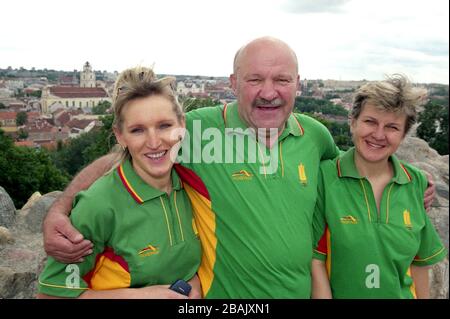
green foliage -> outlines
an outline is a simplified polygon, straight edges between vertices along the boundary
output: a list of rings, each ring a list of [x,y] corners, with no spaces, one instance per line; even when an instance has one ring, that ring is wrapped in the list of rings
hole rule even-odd
[[[76,138],[72,139],[65,145],[61,143],[57,145],[57,149],[51,154],[54,162],[57,167],[71,176],[73,176],[89,163],[102,156],[108,153],[112,147],[117,143],[112,132],[113,115],[108,115],[101,118],[103,125],[101,129],[83,134]]]
[[[51,161],[49,154],[45,149],[35,149],[14,146],[12,139],[4,134],[3,130],[0,130],[0,165],[0,184],[8,193],[11,197],[14,203],[16,208],[22,207],[33,193],[39,190],[42,194],[57,190],[63,190],[68,182],[68,176],[57,169]]]
[[[184,99],[180,102],[183,104],[185,112],[187,112],[200,108],[212,106],[216,106],[216,105],[220,104],[220,101],[212,99],[213,98],[190,98],[188,97]]]
[[[420,123],[417,129],[417,136],[423,139],[434,149],[440,154],[443,155],[449,154],[448,133],[449,135],[448,126],[449,115],[448,108],[439,104],[434,101],[430,101],[425,106],[424,111],[419,114],[418,122]]]
[[[348,116],[348,111],[341,106],[335,105],[331,102],[327,100],[323,99],[317,99],[306,97],[297,97],[295,101],[294,110],[298,112],[305,113],[322,112],[320,113],[342,116]]]
[[[101,120],[103,125],[99,131],[95,132],[96,138],[95,142],[90,145],[84,150],[83,155],[88,164],[89,163],[102,156],[110,152],[112,148],[117,142],[112,130],[112,126],[114,117],[113,115],[107,115],[101,118]]]
[[[41,90],[37,90],[27,94],[29,96],[38,97],[36,98],[41,98],[42,92]]]
[[[7,107],[2,103],[0,101],[0,109],[4,109]]]
[[[24,94],[22,89],[18,89],[14,96],[17,97],[24,97]]]
[[[27,131],[21,128],[21,129],[18,130],[18,138],[23,140],[27,138],[29,135]]]
[[[25,124],[26,124],[27,120],[27,113],[25,112],[18,112],[16,116],[16,124],[17,126],[21,126]]]
[[[111,107],[111,103],[107,101],[102,101],[97,105],[92,108],[92,113],[94,114],[101,115],[106,114],[106,111]]]

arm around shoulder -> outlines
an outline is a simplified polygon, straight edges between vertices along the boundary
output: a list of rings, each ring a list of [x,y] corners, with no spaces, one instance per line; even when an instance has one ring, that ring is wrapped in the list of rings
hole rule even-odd
[[[54,257],[58,260],[65,263],[78,262],[91,250],[92,245],[89,241],[83,240],[83,236],[72,226],[68,217],[71,210],[73,200],[76,194],[80,191],[88,188],[94,182],[111,168],[112,164],[116,157],[116,154],[109,154],[97,160],[82,170],[72,181],[61,196],[53,203],[48,212],[43,224],[44,247],[47,254]]]

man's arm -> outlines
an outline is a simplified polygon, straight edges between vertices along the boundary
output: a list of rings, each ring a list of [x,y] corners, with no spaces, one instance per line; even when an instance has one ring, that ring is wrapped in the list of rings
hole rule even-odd
[[[82,235],[73,227],[68,216],[71,210],[74,197],[79,192],[86,189],[111,168],[117,155],[115,154],[108,154],[98,159],[85,168],[74,178],[60,197],[51,206],[43,223],[44,247],[47,254],[64,263],[72,263],[82,261],[82,257],[92,253],[92,244],[89,240],[84,240]]]

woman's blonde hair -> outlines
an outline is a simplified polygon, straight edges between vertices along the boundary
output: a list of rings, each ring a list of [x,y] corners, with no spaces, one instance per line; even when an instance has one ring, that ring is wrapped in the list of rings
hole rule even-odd
[[[114,115],[113,127],[122,132],[123,120],[123,112],[129,102],[139,98],[143,98],[155,95],[160,95],[167,98],[172,104],[175,113],[179,121],[183,120],[184,114],[183,109],[177,98],[174,88],[175,77],[165,77],[158,80],[152,68],[139,66],[132,68],[126,69],[119,74],[114,86],[112,106]],[[112,168],[108,173],[115,169],[123,161],[130,158],[130,154],[127,148],[116,145],[112,151],[116,156]]]
[[[364,106],[369,103],[381,110],[391,112],[407,114],[407,118],[405,126],[405,135],[416,121],[417,113],[417,107],[423,103],[427,93],[426,89],[413,86],[406,76],[399,74],[394,74],[388,77],[383,81],[371,82],[364,85],[356,91],[353,101],[353,107],[350,114],[351,118],[356,120],[361,113]]]

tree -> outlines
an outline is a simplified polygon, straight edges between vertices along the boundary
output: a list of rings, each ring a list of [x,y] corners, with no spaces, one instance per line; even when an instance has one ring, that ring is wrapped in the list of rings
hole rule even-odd
[[[107,101],[102,101],[97,105],[92,108],[92,113],[94,114],[101,115],[106,114],[106,111],[111,107],[111,103]]]
[[[24,140],[29,136],[28,132],[25,130],[21,128],[21,129],[18,130],[18,138]]]
[[[334,121],[329,121],[319,116],[309,113],[305,114],[312,117],[320,122],[325,125],[330,132],[337,146],[342,150],[346,150],[352,146],[353,146],[349,125],[346,123],[341,123]]]
[[[4,109],[7,107],[2,103],[0,101],[0,109]]]
[[[0,185],[2,185],[11,197],[14,203],[16,208],[22,207],[31,195],[37,191],[44,193],[57,190],[63,190],[68,182],[68,176],[57,169],[51,161],[48,152],[44,149],[35,149],[14,146],[12,139],[4,134],[3,130],[0,130],[0,160]]]
[[[443,155],[449,154],[448,135],[448,122],[449,118],[448,107],[445,107],[433,101],[429,101],[425,106],[423,112],[419,114],[418,122],[420,123],[417,129],[417,136],[423,139],[434,149],[440,154]]]
[[[215,100],[214,99],[207,97],[209,98],[186,98],[181,101],[184,106],[185,112],[187,112],[191,111],[195,109],[211,106],[215,106],[221,103],[219,102],[221,101]]]
[[[31,96],[38,98],[41,98],[42,92],[41,90],[37,90],[32,92],[31,92],[26,95]]]
[[[18,112],[16,116],[16,124],[17,126],[21,126],[27,123],[27,113],[25,112]]]
[[[108,153],[116,143],[115,137],[112,131],[113,115],[108,115],[101,118],[103,125],[100,130],[94,130],[87,133],[83,134],[76,138],[72,139],[66,144],[58,144],[57,150],[52,152],[51,155],[54,162],[57,167],[71,176],[73,176],[85,166],[96,159]]]
[[[295,104],[294,109],[299,112],[303,113],[307,113],[320,112],[323,114],[328,114],[342,116],[348,116],[348,111],[341,106],[335,105],[331,102],[327,100],[322,99],[318,99],[307,97],[297,97],[295,100]]]

